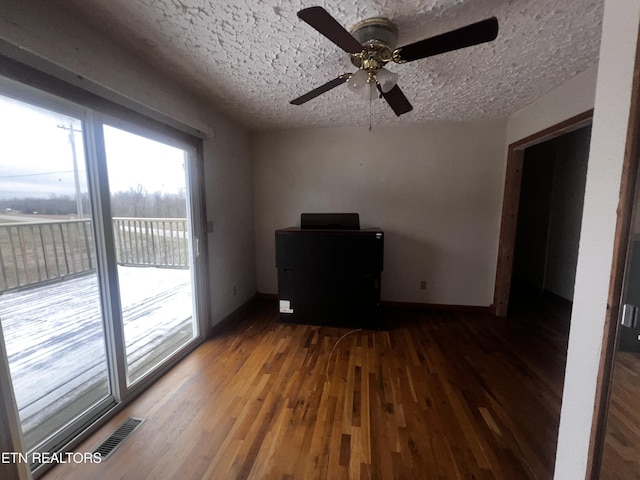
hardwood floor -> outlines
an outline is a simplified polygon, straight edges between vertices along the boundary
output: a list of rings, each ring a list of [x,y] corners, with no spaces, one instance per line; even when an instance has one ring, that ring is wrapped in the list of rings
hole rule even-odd
[[[256,478],[279,479],[469,479],[551,479],[555,455],[568,332],[569,306],[550,303],[503,320],[482,314],[447,312],[387,311],[383,317],[388,331],[351,331],[347,329],[280,324],[275,303],[261,303],[245,321],[201,346],[79,447],[74,452],[92,452],[128,415],[147,419],[110,458],[100,464],[60,464],[47,473],[45,479],[225,479]]]
[[[640,480],[640,456],[637,449],[640,444],[640,414],[638,408],[638,400],[640,396],[640,354],[627,352],[617,352],[607,422],[607,427],[602,462],[601,479],[614,480]]]

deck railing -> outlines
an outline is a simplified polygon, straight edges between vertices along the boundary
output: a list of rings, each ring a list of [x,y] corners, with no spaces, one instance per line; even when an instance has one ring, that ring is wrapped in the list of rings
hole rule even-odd
[[[0,224],[0,292],[21,288],[92,271],[96,268],[96,262],[92,227],[89,219],[45,221]],[[133,266],[152,266],[170,268],[189,268],[189,253],[187,220],[183,218],[113,218],[113,224],[117,263],[122,265]]]
[[[181,218],[126,218],[120,217],[113,219],[114,235],[118,263],[122,265],[141,266],[150,266],[174,268],[187,268],[189,264],[189,253],[187,219]]]

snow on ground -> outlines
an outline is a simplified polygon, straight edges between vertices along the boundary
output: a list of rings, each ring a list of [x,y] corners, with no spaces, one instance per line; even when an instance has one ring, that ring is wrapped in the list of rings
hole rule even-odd
[[[28,432],[38,426],[46,416],[58,416],[61,422],[68,420],[80,411],[90,406],[81,403],[108,396],[109,391],[100,297],[96,274],[91,274],[51,284],[0,295],[0,314],[16,398],[24,431]],[[193,336],[192,321],[192,297],[189,270],[120,266],[118,270],[127,357],[131,376],[135,377],[144,372],[135,372],[136,368],[148,369],[149,356],[156,350],[161,350],[163,341],[179,331],[183,343]]]

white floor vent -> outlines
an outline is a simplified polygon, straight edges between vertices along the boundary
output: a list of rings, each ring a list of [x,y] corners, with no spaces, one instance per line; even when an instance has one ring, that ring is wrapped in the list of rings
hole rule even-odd
[[[129,437],[144,421],[144,419],[131,417],[126,419],[121,426],[95,449],[93,453],[101,456],[102,461],[104,461],[123,443],[125,439]]]

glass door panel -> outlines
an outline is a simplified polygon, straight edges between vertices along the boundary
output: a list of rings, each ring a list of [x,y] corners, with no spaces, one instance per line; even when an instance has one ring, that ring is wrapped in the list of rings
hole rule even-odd
[[[29,451],[53,434],[93,408],[111,395],[91,211],[88,192],[81,120],[6,97],[0,96],[0,234],[0,314],[13,385],[26,447]]]
[[[103,126],[114,236],[126,357],[128,384],[132,384],[198,336],[193,304],[191,234],[187,174],[189,151],[107,125]]]

